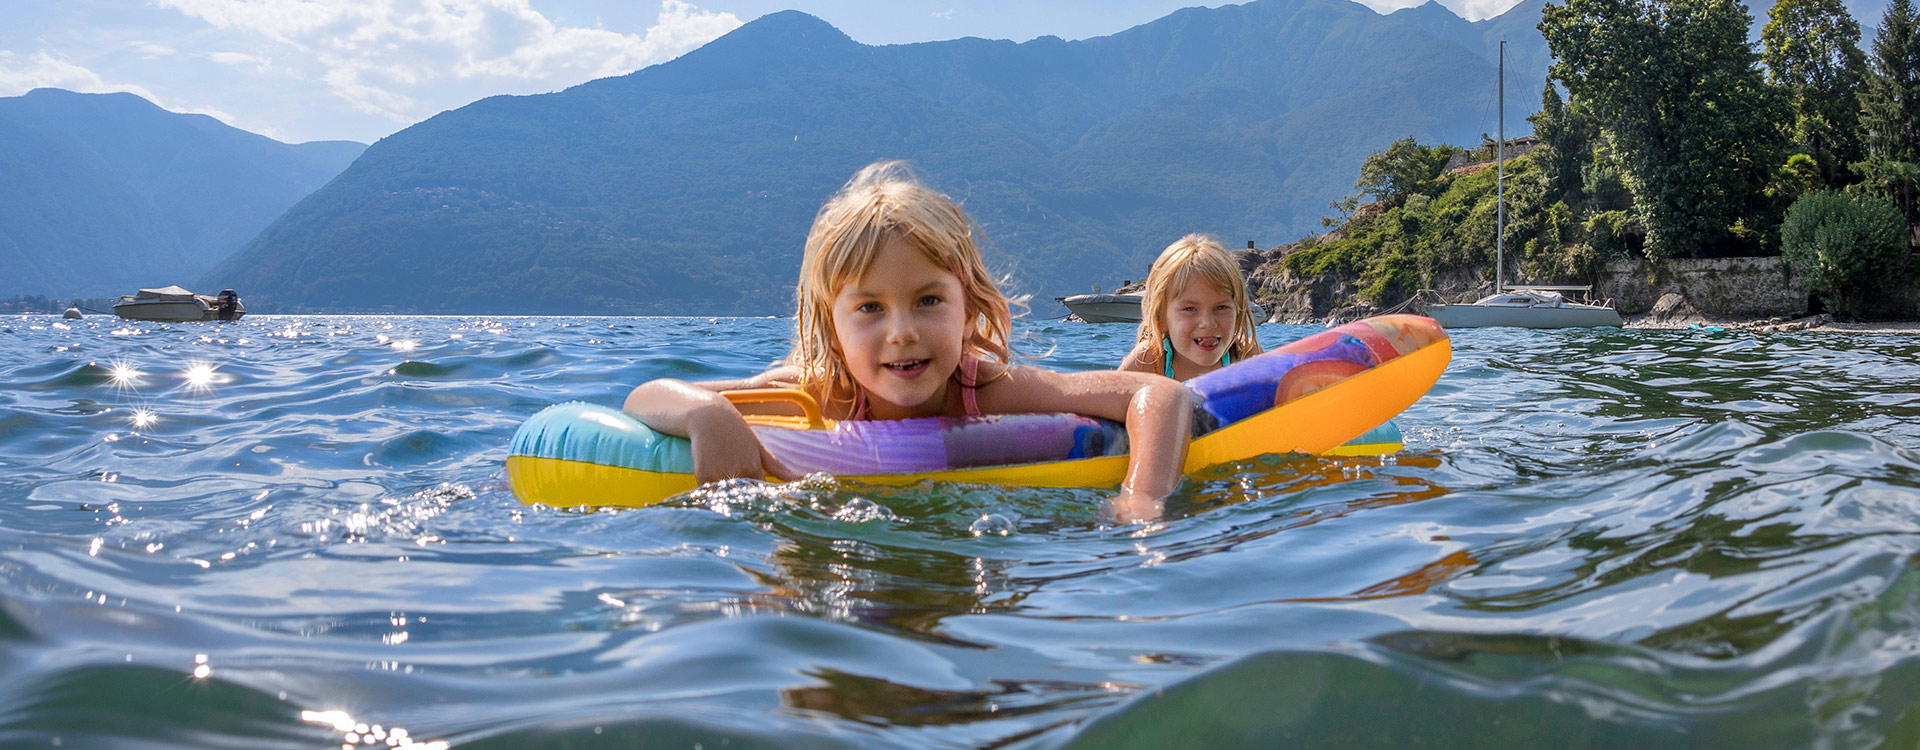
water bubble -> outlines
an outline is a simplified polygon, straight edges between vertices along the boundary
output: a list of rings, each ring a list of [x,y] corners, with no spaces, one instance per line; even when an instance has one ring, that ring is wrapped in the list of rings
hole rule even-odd
[[[770,503],[778,499],[778,486],[756,479],[734,478],[705,484],[689,493],[688,497],[695,503],[723,516],[732,516]]]
[[[850,500],[833,514],[833,519],[844,523],[857,524],[886,520],[897,520],[897,516],[888,508],[873,501],[863,498],[855,498]]]
[[[838,489],[839,483],[831,474],[824,472],[811,472],[788,484],[791,489],[803,491],[820,492],[830,492]]]
[[[982,515],[970,524],[969,530],[973,536],[977,538],[987,535],[1009,536],[1014,530],[1014,525],[1012,521],[1003,515],[995,513],[990,513]]]

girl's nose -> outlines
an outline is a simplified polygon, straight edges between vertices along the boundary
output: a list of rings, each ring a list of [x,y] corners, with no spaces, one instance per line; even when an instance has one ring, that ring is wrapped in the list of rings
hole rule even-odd
[[[912,344],[917,342],[917,330],[913,324],[912,315],[900,314],[889,315],[887,331],[887,339],[889,343],[900,345]]]

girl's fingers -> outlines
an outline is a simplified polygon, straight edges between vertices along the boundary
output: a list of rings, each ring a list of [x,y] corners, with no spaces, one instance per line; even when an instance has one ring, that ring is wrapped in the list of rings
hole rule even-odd
[[[762,467],[766,474],[784,482],[797,480],[801,477],[782,463],[762,446],[760,450]]]

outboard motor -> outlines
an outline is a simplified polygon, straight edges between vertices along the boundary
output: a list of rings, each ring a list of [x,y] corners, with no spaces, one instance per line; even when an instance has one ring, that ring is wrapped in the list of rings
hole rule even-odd
[[[238,306],[238,295],[233,289],[223,289],[217,297],[217,312],[218,320],[225,321],[231,321],[235,319]]]

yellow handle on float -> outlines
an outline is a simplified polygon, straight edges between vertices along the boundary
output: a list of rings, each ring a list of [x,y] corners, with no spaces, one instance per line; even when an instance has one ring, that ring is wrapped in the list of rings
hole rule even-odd
[[[829,429],[819,404],[810,394],[802,390],[785,388],[763,388],[723,391],[722,395],[733,405],[765,403],[784,403],[796,406],[802,411],[806,424],[806,429]],[[790,420],[790,417],[782,418],[775,415],[751,415],[757,419],[771,417],[770,422]]]

